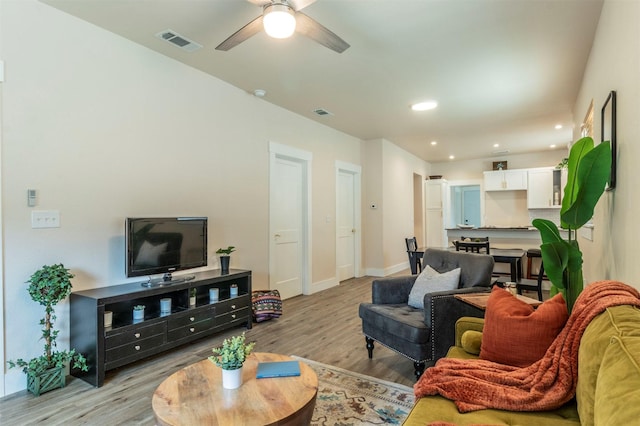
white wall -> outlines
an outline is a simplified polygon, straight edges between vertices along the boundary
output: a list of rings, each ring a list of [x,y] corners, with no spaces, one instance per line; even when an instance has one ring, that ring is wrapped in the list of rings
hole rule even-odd
[[[36,1],[2,1],[0,58],[6,63],[6,77],[2,87],[2,189],[4,248],[4,330],[6,359],[30,358],[42,352],[38,322],[43,314],[41,307],[29,299],[24,282],[41,265],[62,262],[75,273],[74,290],[124,283],[124,218],[128,216],[163,215],[200,215],[209,217],[209,267],[217,267],[216,248],[234,244],[238,249],[232,257],[232,267],[252,269],[255,288],[268,288],[268,142],[273,141],[313,152],[312,201],[312,282],[335,281],[335,219],[327,223],[326,218],[335,216],[335,160],[362,165],[359,140],[272,105],[216,79]],[[30,224],[31,210],[60,210],[61,228],[33,230]],[[61,350],[68,346],[68,303],[62,303],[57,311]],[[6,394],[25,388],[25,378],[19,370],[8,370],[5,378]],[[27,208],[26,189],[38,189],[38,206]]]
[[[638,164],[640,160],[640,128],[637,121],[640,115],[640,61],[640,1],[605,0],[589,60],[573,113],[577,119],[575,129],[579,128],[579,120],[585,116],[590,102],[594,101],[594,140],[599,141],[601,125],[600,112],[610,91],[617,90],[617,137],[619,152],[617,163],[617,187],[614,191],[604,193],[595,211],[593,242],[582,237],[578,240],[584,256],[584,272],[587,283],[603,279],[617,279],[640,289],[640,262],[638,262],[637,233],[638,217],[640,213],[640,198],[636,195],[640,174]],[[575,138],[579,136],[576,130]]]
[[[430,165],[424,161],[384,139],[365,141],[363,158],[366,158],[367,171],[364,207],[364,219],[368,232],[365,238],[367,275],[384,276],[408,267],[408,261],[404,239],[414,234],[414,198],[413,185],[414,173],[424,177],[429,174]],[[377,204],[376,210],[369,207],[373,203]]]

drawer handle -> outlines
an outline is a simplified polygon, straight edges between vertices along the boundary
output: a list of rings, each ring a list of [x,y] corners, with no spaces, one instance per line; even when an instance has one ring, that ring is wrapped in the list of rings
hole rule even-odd
[[[137,345],[133,347],[136,349],[134,350],[139,351],[141,348],[141,346]]]
[[[232,314],[231,317],[235,319],[236,318],[236,314]]]
[[[191,322],[195,321],[195,318],[193,317],[188,318],[191,320],[189,321],[193,321]]]
[[[233,309],[236,309],[236,305],[231,305],[232,310]]]
[[[191,333],[195,332],[195,328],[193,327],[192,326],[189,330],[191,331],[189,332],[193,332]]]
[[[134,334],[135,338],[140,338],[141,334],[140,333],[136,333]]]

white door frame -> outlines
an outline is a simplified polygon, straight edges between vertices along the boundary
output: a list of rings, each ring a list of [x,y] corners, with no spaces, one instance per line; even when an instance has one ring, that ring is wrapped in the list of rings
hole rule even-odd
[[[362,277],[361,266],[361,245],[362,241],[361,222],[361,166],[337,160],[335,163],[336,184],[337,186],[339,172],[344,172],[352,174],[354,178],[354,224],[356,230],[354,240],[354,251],[355,277]],[[337,259],[338,249],[338,229],[336,224],[335,230],[336,234],[336,247],[335,251],[336,257],[336,278],[339,276],[338,271],[338,263]],[[339,207],[338,204],[338,192],[336,187],[336,218],[337,220]]]
[[[301,273],[302,281],[302,290],[303,294],[307,295],[311,294],[311,235],[310,231],[311,217],[311,197],[312,153],[310,152],[273,142],[269,142],[270,162],[270,185],[274,182],[274,175],[276,159],[281,158],[300,163],[302,167],[303,178],[302,187],[302,196],[303,200],[302,213],[302,240],[301,249],[302,269]],[[271,289],[274,274],[272,273],[275,268],[275,261],[273,253],[275,253],[273,234],[274,234],[274,225],[272,219],[273,216],[270,208],[269,217],[269,284]],[[274,189],[270,187],[270,195]],[[270,198],[270,207],[273,201]]]

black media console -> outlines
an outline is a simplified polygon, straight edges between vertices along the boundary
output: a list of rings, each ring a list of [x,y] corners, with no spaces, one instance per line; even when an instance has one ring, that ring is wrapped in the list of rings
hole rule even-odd
[[[251,270],[232,270],[222,275],[219,269],[198,273],[191,279],[174,284],[145,287],[138,282],[74,292],[70,295],[70,346],[87,357],[88,372],[73,370],[72,374],[98,387],[104,383],[105,372],[229,328],[245,324],[248,330],[252,325],[251,298]],[[132,311],[135,305],[145,305],[144,321],[134,322]],[[171,298],[171,313],[160,313],[160,299]],[[209,302],[209,288],[219,288],[219,302]],[[104,311],[112,311],[112,327],[104,327]],[[195,288],[196,304],[191,306],[188,300]],[[238,288],[238,296],[231,297],[231,287],[234,283]]]

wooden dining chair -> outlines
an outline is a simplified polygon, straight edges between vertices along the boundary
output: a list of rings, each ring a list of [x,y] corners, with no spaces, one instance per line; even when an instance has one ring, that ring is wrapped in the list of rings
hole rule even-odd
[[[479,253],[490,254],[490,245],[488,237],[479,237],[469,238],[461,237],[460,240],[455,240],[454,245],[457,251],[462,251],[475,253]]]
[[[419,273],[422,271],[421,259],[417,252],[417,241],[415,236],[410,238],[405,238],[406,247],[410,265],[415,263],[416,267],[416,272]]]

